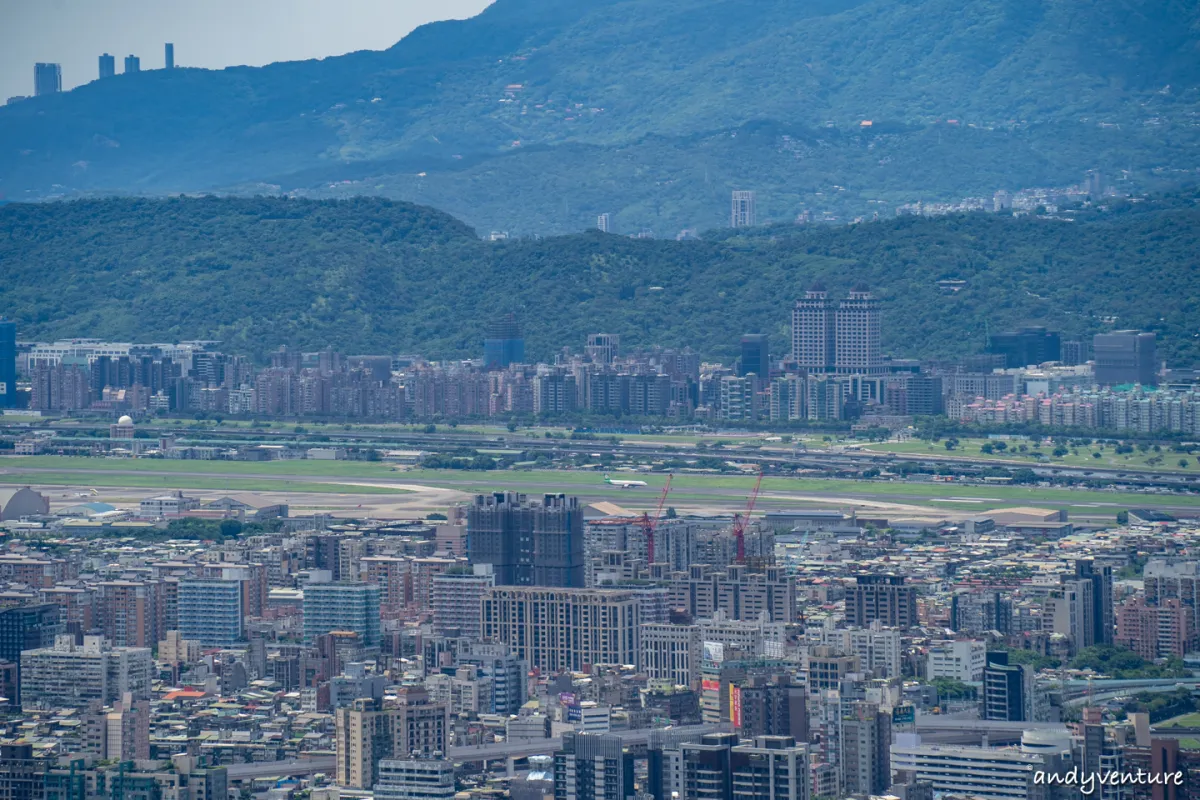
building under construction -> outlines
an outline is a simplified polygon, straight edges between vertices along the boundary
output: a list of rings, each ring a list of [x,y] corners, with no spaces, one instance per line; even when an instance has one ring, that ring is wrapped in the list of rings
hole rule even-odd
[[[559,494],[545,494],[541,503],[527,499],[527,495],[515,493],[496,493],[487,495],[478,495],[467,509],[467,552],[471,564],[492,564],[496,585],[584,588],[585,584],[583,518],[583,509],[577,498]]]

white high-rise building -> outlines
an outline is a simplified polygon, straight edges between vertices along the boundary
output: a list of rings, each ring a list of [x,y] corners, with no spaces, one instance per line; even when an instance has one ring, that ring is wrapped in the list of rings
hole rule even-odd
[[[818,282],[810,288],[802,299],[796,301],[792,314],[792,337],[791,360],[800,369],[809,373],[831,373],[861,375],[880,374],[883,370],[881,343],[881,311],[879,302],[864,283],[855,284],[848,297],[835,304],[830,298],[824,285]]]
[[[241,640],[244,617],[243,592],[243,582],[239,580],[205,579],[186,579],[179,582],[178,603],[179,631],[184,638],[197,641],[204,646],[231,646]]]
[[[73,635],[59,635],[53,647],[23,651],[21,655],[21,700],[23,706],[33,708],[85,708],[94,701],[106,706],[121,701],[127,693],[132,700],[149,700],[154,667],[150,647],[110,647],[103,636],[85,636],[83,645],[76,645]]]
[[[451,800],[455,795],[454,766],[452,762],[437,758],[430,759],[382,760],[379,764],[379,776],[373,790],[376,800]]]
[[[736,190],[732,194],[731,226],[735,228],[744,227],[752,227],[756,225],[756,196],[754,191]]]
[[[702,633],[697,625],[647,624],[641,627],[640,667],[651,679],[671,681],[675,685],[691,686],[699,680],[700,672]]]
[[[595,333],[588,336],[585,352],[593,363],[604,364],[612,364],[615,358],[619,355],[620,347],[620,334],[602,333]]]
[[[858,656],[861,669],[871,671],[875,678],[893,678],[901,676],[902,652],[900,631],[893,629],[886,629],[876,620],[868,629],[858,628],[830,630],[822,630],[822,644],[833,646],[845,654]]]
[[[835,328],[836,311],[823,284],[818,282],[812,285],[803,298],[795,303],[792,319],[792,342],[791,359],[802,370],[812,373],[830,372],[834,364]]]
[[[482,603],[483,640],[507,643],[517,657],[546,672],[555,672],[566,669],[579,671],[589,664],[637,664],[638,598],[633,592],[549,587],[497,586],[484,592]]]
[[[986,665],[986,646],[983,641],[969,640],[963,640],[942,643],[930,647],[927,658],[927,679],[946,678],[966,683],[980,682],[983,677],[983,671]]]
[[[837,372],[843,374],[874,374],[882,371],[881,336],[881,315],[880,304],[864,283],[858,283],[851,291],[848,298],[840,302],[836,317],[835,352],[834,365]]]
[[[906,733],[898,737],[898,743],[891,747],[891,767],[894,773],[903,772],[914,773],[918,782],[932,784],[934,793],[976,797],[985,800],[1023,800],[1035,796],[1034,774],[1046,768],[1042,755],[1029,754],[1014,750],[910,744]]]

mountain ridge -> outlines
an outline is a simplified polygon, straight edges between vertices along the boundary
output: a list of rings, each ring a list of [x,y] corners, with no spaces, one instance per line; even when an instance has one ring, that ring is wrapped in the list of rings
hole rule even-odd
[[[387,50],[257,68],[159,70],[98,81],[60,96],[40,97],[0,109],[0,193],[16,200],[105,193],[274,192],[314,196],[334,194],[346,174],[374,180],[356,192],[425,201],[407,179],[423,174],[457,200],[454,210],[478,228],[548,233],[579,229],[579,223],[523,219],[513,206],[473,205],[472,195],[447,175],[458,161],[482,164],[475,182],[487,192],[538,201],[534,180],[489,181],[490,164],[525,149],[588,145],[604,149],[599,163],[576,169],[569,158],[537,160],[545,171],[602,187],[605,161],[637,148],[647,164],[663,160],[651,137],[665,137],[673,160],[702,163],[728,176],[729,185],[755,183],[772,215],[822,204],[830,185],[863,185],[834,205],[841,215],[861,214],[875,197],[899,198],[883,189],[849,144],[831,148],[828,159],[839,171],[822,189],[772,200],[772,193],[798,180],[777,168],[764,177],[742,169],[742,159],[694,144],[707,134],[731,136],[763,119],[785,127],[827,131],[847,142],[863,121],[894,128],[902,146],[945,131],[948,119],[972,126],[995,148],[1013,136],[1029,138],[1030,148],[1012,156],[1012,179],[1057,186],[1076,182],[1086,169],[1127,170],[1134,186],[1153,185],[1157,169],[1200,169],[1200,8],[1145,0],[1062,2],[1055,0],[812,0],[706,0],[687,4],[681,0],[499,0],[473,19],[424,25]],[[679,194],[676,211],[661,211],[655,184],[633,175],[596,192],[585,202],[630,219],[631,226],[668,231],[711,224],[712,198],[693,189]],[[929,157],[907,174],[903,200],[951,198],[963,176]],[[970,183],[969,194],[1023,187],[981,178]],[[779,143],[769,143],[752,154],[761,163]],[[813,167],[798,176],[812,182],[822,171]]]

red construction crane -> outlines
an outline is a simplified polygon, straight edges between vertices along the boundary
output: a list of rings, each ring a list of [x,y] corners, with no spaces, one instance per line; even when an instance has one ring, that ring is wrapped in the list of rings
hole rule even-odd
[[[745,547],[744,540],[745,530],[750,520],[760,489],[764,472],[762,467],[760,466],[755,485],[750,495],[745,513],[736,517],[734,523],[734,532],[737,548],[737,564],[745,563]]]
[[[643,514],[643,528],[647,543],[648,563],[655,564],[654,531],[661,517],[666,498],[668,494],[673,476],[673,473],[668,473],[667,479],[661,493],[656,514],[652,520],[647,513]]]

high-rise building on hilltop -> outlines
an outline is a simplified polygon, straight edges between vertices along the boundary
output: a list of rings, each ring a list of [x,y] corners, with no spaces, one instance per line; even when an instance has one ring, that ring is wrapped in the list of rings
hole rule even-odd
[[[116,74],[115,69],[115,59],[111,54],[105,53],[99,56],[99,79],[111,78]]]
[[[737,190],[732,193],[731,226],[735,228],[746,227],[752,227],[756,225],[756,196],[754,191]]]
[[[56,63],[39,63],[35,63],[35,96],[40,96],[62,92],[62,82],[61,65]]]

